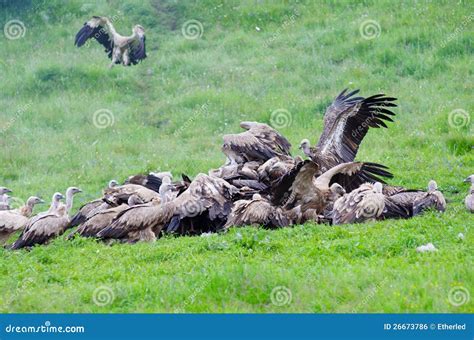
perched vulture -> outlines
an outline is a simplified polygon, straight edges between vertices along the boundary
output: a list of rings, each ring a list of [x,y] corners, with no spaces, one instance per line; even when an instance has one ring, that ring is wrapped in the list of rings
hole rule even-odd
[[[44,203],[44,201],[38,197],[32,196],[27,200],[26,204],[18,209],[5,211],[0,211],[0,244],[4,244],[13,233],[24,228],[28,222],[28,218],[31,216],[33,209],[36,204]]]
[[[472,183],[471,184],[471,186],[469,190],[469,194],[467,195],[465,199],[465,203],[466,209],[472,213],[474,213],[474,175],[471,175],[465,179],[464,182]]]
[[[358,188],[338,199],[334,204],[332,215],[332,221],[334,225],[350,223],[359,223],[374,220],[381,216],[385,205],[384,201],[385,197],[382,192],[382,184],[378,182],[374,184],[368,183],[362,185]]]
[[[145,43],[145,33],[144,28],[140,25],[133,26],[132,31],[132,35],[128,36],[123,36],[117,33],[111,21],[106,17],[93,16],[89,21],[87,21],[77,34],[75,40],[75,45],[79,47],[83,46],[88,39],[95,38],[105,49],[105,51],[111,60],[110,68],[117,64],[121,64],[125,66],[135,65],[147,57]]]
[[[224,180],[216,177],[212,177],[204,174],[199,174],[190,185],[188,189],[171,202],[175,206],[173,217],[166,227],[166,232],[181,234],[199,234],[203,232],[212,232],[221,230],[227,221],[227,217],[231,210],[233,198],[240,192],[237,188]]]
[[[377,94],[367,98],[361,97],[354,97],[360,90],[356,90],[346,94],[347,88],[339,94],[331,105],[327,109],[324,116],[324,129],[315,148],[311,148],[308,139],[303,140],[300,147],[307,156],[320,166],[321,171],[323,172],[339,164],[354,161],[356,155],[359,147],[369,128],[387,127],[384,121],[394,121],[389,117],[396,115],[387,108],[398,106],[394,102],[397,98],[387,97],[383,94]]]
[[[73,203],[73,195],[82,191],[74,186],[67,189],[66,196],[66,205],[62,204],[58,201],[65,197],[59,193],[53,194],[53,199],[52,208],[45,214],[37,215],[28,222],[18,240],[12,245],[11,249],[19,249],[40,244],[46,244],[52,239],[62,234],[68,227],[70,220],[69,214]]]
[[[137,205],[142,203],[138,197],[134,195],[131,195],[128,200],[128,204],[122,204],[116,207],[111,207],[99,210],[94,211],[89,214],[86,219],[75,231],[68,235],[67,239],[72,239],[76,234],[85,237],[97,237],[98,233],[110,225],[115,217],[117,217],[119,213],[127,209],[131,206]]]
[[[271,127],[266,124],[255,122],[241,122],[240,126],[248,131],[237,134],[232,134],[224,135],[222,149],[223,153],[227,156],[229,164],[239,164],[251,161],[264,162],[273,157],[279,155],[290,155],[290,151],[291,145],[288,140]]]
[[[228,228],[234,226],[244,226],[248,225],[253,226],[263,226],[269,228],[273,228],[284,227],[292,224],[285,215],[283,210],[279,207],[273,206],[269,201],[265,199],[259,194],[254,194],[251,200],[240,200],[235,203],[229,216],[224,228]]]
[[[91,215],[95,214],[96,212],[101,211],[107,209],[111,207],[109,203],[105,202],[101,197],[85,204],[80,207],[78,212],[72,217],[68,228],[72,228],[81,224]],[[108,184],[108,188],[110,189],[118,186],[118,182],[115,180],[111,180]]]
[[[158,234],[166,223],[170,220],[173,215],[175,206],[172,202],[162,204],[158,201],[153,201],[148,203],[137,205],[120,210],[113,218],[111,223],[106,227],[97,233],[97,237],[105,240],[110,239],[114,239],[126,242],[132,243],[140,241],[151,242],[157,239],[155,232]]]
[[[420,214],[425,210],[433,208],[438,211],[444,212],[446,209],[446,202],[444,196],[438,189],[437,183],[433,180],[430,180],[428,184],[428,191],[421,197],[415,200],[413,204],[413,216]]]

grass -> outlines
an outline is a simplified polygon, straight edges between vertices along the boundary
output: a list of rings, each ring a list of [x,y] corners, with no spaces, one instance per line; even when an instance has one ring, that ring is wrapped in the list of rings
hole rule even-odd
[[[48,246],[15,252],[0,250],[0,312],[462,312],[474,311],[472,299],[459,307],[448,302],[450,289],[461,286],[474,293],[472,215],[464,210],[462,201],[468,189],[461,180],[474,172],[472,30],[473,4],[467,1],[419,2],[278,2],[152,1],[137,2],[128,0],[87,2],[0,1],[1,24],[16,18],[24,23],[27,33],[14,41],[1,36],[0,63],[0,165],[0,184],[12,188],[17,198],[38,195],[46,198],[75,184],[85,191],[75,202],[75,207],[97,196],[108,180],[157,169],[192,175],[220,166],[225,159],[220,150],[221,134],[239,131],[238,121],[251,119],[275,124],[271,113],[282,108],[291,121],[278,128],[296,147],[304,137],[315,143],[322,128],[322,116],[327,106],[343,87],[360,88],[364,96],[380,92],[399,98],[396,120],[387,130],[370,131],[363,143],[357,159],[387,164],[396,176],[390,183],[418,188],[426,186],[429,179],[435,179],[449,201],[445,215],[432,212],[414,219],[335,227],[308,224],[276,231],[242,228],[221,236],[165,238],[153,244],[107,246],[94,241],[78,239],[68,242],[60,238]],[[108,61],[100,46],[94,43],[79,50],[73,46],[74,35],[88,17],[98,15],[118,16],[117,30],[128,34],[132,25],[139,22],[146,28],[149,58],[137,67],[107,69]],[[199,21],[203,28],[202,36],[194,40],[185,39],[180,27],[191,18]],[[281,286],[291,290],[291,303],[280,306],[271,302],[272,290]],[[367,41],[359,29],[370,18],[380,26],[380,35]],[[94,112],[103,109],[110,111],[113,123],[98,129],[94,123]],[[439,252],[419,254],[414,248],[431,241]]]

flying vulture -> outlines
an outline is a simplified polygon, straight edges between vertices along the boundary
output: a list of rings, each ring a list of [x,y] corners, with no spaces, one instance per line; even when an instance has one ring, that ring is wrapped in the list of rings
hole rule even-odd
[[[362,185],[358,188],[338,199],[334,204],[332,215],[332,222],[334,225],[350,223],[358,223],[375,220],[381,215],[384,209],[385,205],[384,201],[385,197],[382,192],[382,184],[378,182],[374,184],[368,183]]]
[[[239,164],[251,161],[264,162],[273,157],[279,155],[290,155],[290,151],[291,145],[288,140],[275,130],[266,124],[255,122],[241,122],[240,126],[247,131],[237,134],[232,134],[224,135],[222,149],[223,153],[227,156],[228,164]]]
[[[474,175],[471,175],[465,179],[464,182],[472,183],[471,184],[471,186],[469,190],[469,194],[466,196],[465,201],[465,205],[468,211],[470,211],[472,214],[474,211]]]
[[[32,196],[27,200],[26,204],[18,209],[5,211],[0,211],[0,244],[4,244],[8,239],[10,235],[19,230],[22,230],[26,225],[30,216],[31,216],[33,209],[36,204],[44,203],[44,201],[38,197]]]
[[[145,43],[145,33],[144,28],[140,25],[133,26],[132,31],[132,35],[128,36],[123,36],[117,33],[111,21],[106,17],[95,16],[88,20],[77,34],[75,40],[75,45],[79,47],[83,46],[88,39],[94,38],[104,47],[108,57],[112,60],[109,66],[111,68],[116,64],[121,64],[125,66],[135,65],[147,57]]]
[[[354,97],[359,91],[358,89],[347,94],[347,89],[341,92],[327,109],[324,116],[324,126],[323,131],[315,148],[311,148],[309,141],[306,139],[301,142],[300,147],[307,156],[320,166],[321,171],[325,171],[341,163],[350,162],[354,161],[356,154],[361,143],[370,128],[388,127],[384,121],[393,121],[391,117],[395,115],[389,108],[398,106],[393,102],[397,99],[392,97],[387,97],[383,94],[377,94],[367,98],[361,97]]]

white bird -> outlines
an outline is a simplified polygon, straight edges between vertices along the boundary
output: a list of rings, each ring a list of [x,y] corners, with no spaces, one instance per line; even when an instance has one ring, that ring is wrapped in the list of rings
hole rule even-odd
[[[88,20],[77,34],[75,40],[75,45],[79,47],[83,46],[89,38],[95,38],[99,43],[105,47],[105,51],[111,60],[110,69],[116,64],[121,64],[125,66],[135,65],[147,57],[145,43],[145,29],[140,25],[135,25],[132,29],[132,35],[128,36],[121,36],[115,29],[111,20],[106,17],[95,16]]]

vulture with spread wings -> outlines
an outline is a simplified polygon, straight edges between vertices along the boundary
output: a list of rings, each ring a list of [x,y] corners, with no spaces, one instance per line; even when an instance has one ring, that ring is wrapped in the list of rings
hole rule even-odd
[[[88,39],[94,38],[105,48],[105,52],[112,61],[109,66],[110,68],[117,64],[121,64],[125,66],[135,65],[147,57],[146,52],[145,40],[146,40],[144,28],[140,25],[133,26],[132,31],[132,35],[128,36],[123,36],[117,33],[110,19],[106,17],[95,16],[88,20],[77,34],[75,40],[75,45],[79,47],[83,46]]]
[[[384,121],[393,121],[391,117],[395,115],[389,108],[398,106],[393,102],[397,99],[392,97],[387,97],[383,94],[377,94],[366,98],[362,97],[354,97],[360,91],[357,90],[347,93],[347,88],[339,94],[331,105],[327,109],[324,118],[324,129],[320,137],[316,147],[311,147],[307,139],[303,140],[300,145],[306,155],[319,165],[323,172],[341,163],[354,161],[356,154],[361,143],[370,128],[388,127]]]

